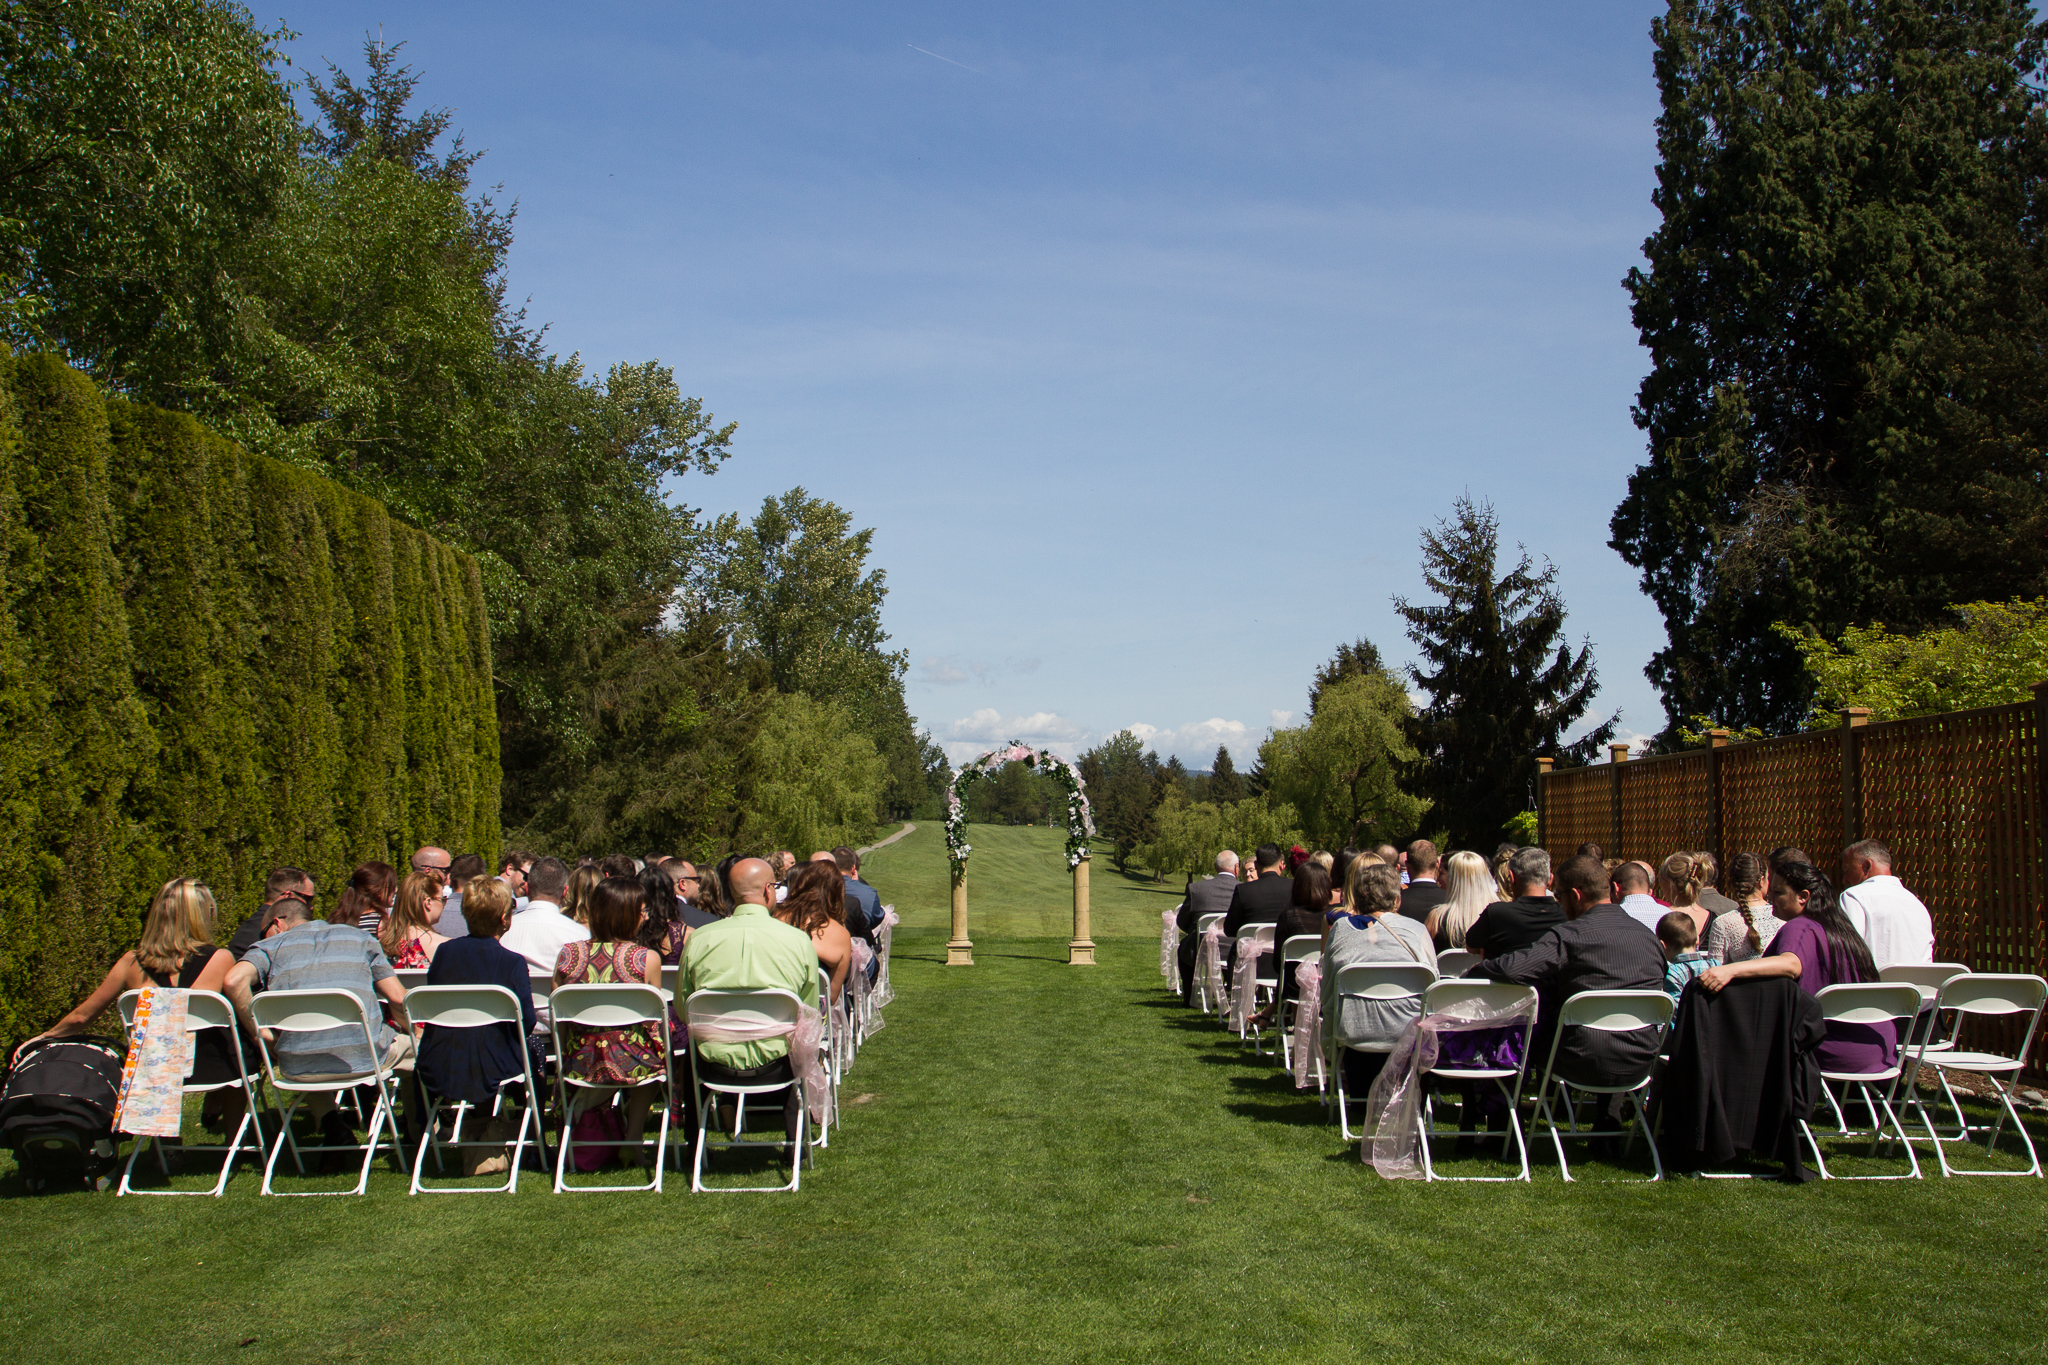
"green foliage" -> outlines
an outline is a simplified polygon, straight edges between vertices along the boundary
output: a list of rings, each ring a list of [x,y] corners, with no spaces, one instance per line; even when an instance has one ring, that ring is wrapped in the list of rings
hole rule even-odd
[[[1306,840],[1296,808],[1264,794],[1230,803],[1190,802],[1172,791],[1152,814],[1153,835],[1136,853],[1136,860],[1162,878],[1174,876],[1206,876],[1214,871],[1216,854],[1228,848],[1247,860],[1259,845],[1270,842],[1285,848]]]
[[[1814,685],[1777,621],[1833,641],[1858,622],[1882,620],[1908,632],[1937,624],[1955,602],[2048,592],[2048,266],[2040,224],[2048,174],[2048,108],[2043,101],[2044,28],[2022,0],[1927,3],[1921,0],[1676,0],[1653,27],[1663,112],[1658,124],[1660,226],[1644,245],[1649,269],[1629,273],[1634,319],[1652,362],[1635,407],[1649,450],[1612,522],[1613,542],[1663,612],[1670,641],[1648,666],[1671,720],[1700,713],[1782,734],[1806,714]]]
[[[746,758],[751,779],[742,797],[749,816],[744,842],[760,847],[785,847],[807,851],[857,843],[874,828],[876,807],[887,779],[886,767],[871,741],[857,729],[845,707],[798,693],[783,693],[768,699]]]
[[[244,452],[184,415],[102,398],[87,378],[45,355],[0,364],[0,543],[5,543],[5,611],[0,613],[0,711],[8,739],[0,765],[0,1037],[21,1037],[68,1009],[135,940],[150,894],[170,876],[200,875],[216,892],[223,936],[254,908],[267,867],[284,861],[308,868],[330,895],[361,860],[399,861],[421,842],[492,851],[498,844],[498,744],[481,576],[474,562],[392,519],[380,505],[317,477]]]
[[[1088,792],[1099,830],[1110,840],[1112,860],[1118,871],[1124,870],[1138,846],[1153,838],[1152,817],[1156,788],[1155,777],[1161,766],[1155,754],[1147,753],[1133,732],[1125,729],[1082,755],[1076,764]]]
[[[1717,729],[1727,730],[1730,742],[1747,742],[1769,737],[1766,731],[1756,727],[1729,726],[1715,718],[1702,714],[1694,714],[1670,733],[1668,745],[1661,739],[1659,747],[1673,751],[1709,747],[1712,738],[1710,731]]]
[[[1198,790],[1202,799],[1220,805],[1229,805],[1243,799],[1247,793],[1245,779],[1237,772],[1227,747],[1220,744],[1213,759],[1210,773],[1206,779],[1200,779]]]
[[[1381,668],[1368,673],[1354,673],[1324,687],[1307,726],[1275,729],[1260,749],[1260,761],[1272,796],[1297,810],[1309,843],[1327,849],[1405,839],[1415,832],[1427,804],[1402,788],[1403,775],[1414,767],[1418,754],[1404,732],[1414,710],[1401,686]]]
[[[1532,810],[1525,810],[1512,817],[1503,827],[1506,837],[1523,846],[1533,845],[1537,842],[1539,829],[1539,812]]]
[[[1004,766],[992,779],[973,785],[965,799],[968,820],[977,824],[1027,825],[1044,823],[1056,804],[1064,808],[1064,794],[1054,780],[1021,763],[1011,763]]]
[[[1316,670],[1309,693],[1309,713],[1313,717],[1325,691],[1343,681],[1354,677],[1387,675],[1380,653],[1371,641],[1361,638],[1349,644],[1340,645],[1332,659]]]
[[[1955,609],[1960,624],[1909,634],[1892,633],[1881,623],[1846,630],[1839,646],[1782,624],[1776,629],[1798,651],[1812,679],[1816,703],[1808,725],[1832,728],[1842,707],[1869,707],[1872,720],[1881,721],[2031,700],[2033,686],[2048,679],[2048,599],[2000,603],[1974,602]]]
[[[1450,518],[1422,536],[1424,582],[1443,602],[1419,607],[1395,600],[1425,663],[1413,671],[1417,683],[1432,699],[1407,725],[1419,759],[1411,790],[1431,803],[1431,819],[1447,829],[1452,846],[1484,850],[1498,841],[1507,822],[1533,801],[1537,754],[1552,752],[1582,762],[1614,733],[1616,717],[1560,750],[1561,737],[1589,708],[1598,677],[1589,646],[1575,655],[1561,641],[1565,607],[1554,588],[1554,566],[1536,572],[1525,551],[1507,574],[1497,576],[1498,524],[1491,507],[1460,497]]]

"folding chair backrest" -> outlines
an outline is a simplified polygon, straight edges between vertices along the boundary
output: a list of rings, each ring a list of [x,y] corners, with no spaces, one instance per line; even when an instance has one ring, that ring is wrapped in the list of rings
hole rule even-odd
[[[508,1022],[518,1026],[524,1025],[518,998],[504,986],[479,984],[424,986],[409,993],[405,1002],[409,1016],[415,1024],[433,1024],[440,1027],[468,1028]]]
[[[1341,966],[1337,973],[1337,994],[1341,997],[1363,998],[1377,1000],[1395,1000],[1421,997],[1437,979],[1433,968],[1420,964],[1369,963]]]
[[[2022,974],[1972,974],[1951,978],[1941,989],[1937,1007],[1967,1014],[1996,1015],[2034,1012],[2040,1009],[2048,995],[2048,984],[2041,976]]]
[[[1278,925],[1271,923],[1264,924],[1247,924],[1241,927],[1235,942],[1241,952],[1248,944],[1258,948],[1269,948],[1273,945]]]
[[[1533,987],[1512,983],[1481,980],[1441,979],[1428,988],[1424,998],[1424,1014],[1433,1014],[1463,1006],[1473,1006],[1490,1011],[1522,1011],[1534,1020],[1538,995]]]
[[[1896,965],[1880,969],[1879,980],[1886,983],[1900,982],[1929,987],[1937,991],[1953,977],[1969,974],[1969,969],[1964,964],[1950,963],[1934,963],[1932,964]]]
[[[647,984],[629,983],[566,984],[555,988],[550,998],[551,1013],[556,1023],[596,1028],[618,1028],[666,1021],[666,1004],[656,988]]]
[[[1288,938],[1281,946],[1281,957],[1284,962],[1297,962],[1320,956],[1322,946],[1320,936],[1314,935],[1296,935]]]
[[[1674,1005],[1669,995],[1660,990],[1614,990],[1581,992],[1566,1001],[1559,1014],[1559,1027],[1576,1026],[1611,1032],[1623,1032],[1668,1025],[1674,1013]]]
[[[371,1028],[362,1001],[352,992],[339,989],[312,989],[308,990],[268,991],[252,997],[251,1016],[258,1027],[276,1031],[305,1032],[341,1028]]]
[[[395,969],[395,975],[400,985],[409,993],[413,990],[426,985],[429,972],[428,968],[407,968],[405,969]]]
[[[223,996],[214,992],[186,989],[187,1031],[194,1032],[208,1028],[232,1026],[235,1018],[232,1004]],[[129,990],[119,997],[118,1006],[124,1029],[132,1030],[135,1013],[141,990]]]
[[[1482,960],[1480,954],[1466,950],[1451,949],[1436,954],[1439,976],[1450,977],[1460,976],[1471,966]]]
[[[739,1021],[762,1024],[793,1024],[797,1021],[801,1002],[793,993],[779,988],[763,988],[750,990],[700,990],[691,994],[685,1003],[685,1021],[694,1029],[697,1021],[717,1016],[736,1017]]]
[[[529,988],[537,1006],[545,1007],[554,989],[552,973],[529,971]]]
[[[677,981],[679,970],[679,965],[663,965],[660,971],[661,987],[672,993],[677,989]]]
[[[1910,982],[1839,984],[1823,988],[1816,997],[1825,1019],[1835,1022],[1865,1025],[1873,1025],[1899,1019],[1914,1019],[1924,1004],[1919,989]]]
[[[1196,931],[1198,935],[1206,932],[1210,927],[1221,924],[1227,918],[1227,912],[1212,912],[1198,917]]]

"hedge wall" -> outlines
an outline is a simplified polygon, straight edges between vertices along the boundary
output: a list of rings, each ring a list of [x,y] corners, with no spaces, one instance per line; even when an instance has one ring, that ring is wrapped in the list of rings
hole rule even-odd
[[[120,952],[134,945],[151,892],[172,875],[204,877],[220,902],[222,940],[255,907],[269,866],[294,862],[316,875],[326,905],[362,860],[401,861],[420,842],[489,853],[498,846],[500,769],[487,620],[476,562],[390,517],[381,505],[331,482],[244,451],[184,415],[103,398],[88,379],[50,357],[0,354],[0,922],[0,1040],[38,1031],[84,996]]]

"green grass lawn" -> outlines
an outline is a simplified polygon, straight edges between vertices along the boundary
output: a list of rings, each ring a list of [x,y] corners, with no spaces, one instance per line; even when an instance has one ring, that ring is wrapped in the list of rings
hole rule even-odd
[[[1533,1186],[1422,1186],[1382,1182],[1277,1070],[1165,995],[1146,935],[1104,940],[1098,968],[1064,966],[1064,928],[1054,937],[978,935],[974,968],[946,969],[932,907],[875,859],[883,893],[918,916],[897,940],[897,1004],[846,1080],[847,1122],[797,1195],[691,1196],[682,1177],[663,1195],[556,1196],[531,1172],[518,1195],[409,1198],[397,1171],[379,1172],[366,1199],[263,1200],[246,1172],[220,1201],[20,1195],[17,1180],[0,1173],[0,1229],[16,1266],[0,1308],[0,1336],[11,1360],[927,1362],[1275,1360],[1996,1362],[2044,1358],[2038,1294],[2048,1193],[2036,1180],[1785,1186],[1762,1182],[1615,1183],[1622,1169],[1593,1166],[1571,1187],[1540,1156]],[[1040,913],[987,885],[991,916]]]
[[[1072,937],[1072,881],[1064,857],[1065,832],[1053,828],[970,825],[968,878],[970,937]],[[863,877],[877,888],[884,902],[893,903],[907,928],[947,931],[950,921],[950,880],[942,821],[920,821],[912,834],[863,858]],[[1178,905],[1183,889],[1181,883],[1157,884],[1146,877],[1116,873],[1103,844],[1090,861],[1092,938],[1159,937],[1161,911]]]

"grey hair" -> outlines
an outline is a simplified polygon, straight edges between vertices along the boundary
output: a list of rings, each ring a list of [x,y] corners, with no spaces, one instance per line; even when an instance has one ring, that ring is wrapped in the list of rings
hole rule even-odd
[[[1240,860],[1238,856],[1234,851],[1226,849],[1222,851],[1216,856],[1215,865],[1219,873],[1232,871],[1239,866]]]
[[[1876,839],[1864,839],[1849,846],[1845,851],[1849,857],[1869,861],[1872,865],[1890,869],[1893,862],[1891,852],[1885,844]]]
[[[1522,886],[1539,882],[1548,882],[1552,874],[1551,858],[1546,849],[1535,845],[1519,849],[1509,860],[1509,866],[1513,874],[1518,889]]]

